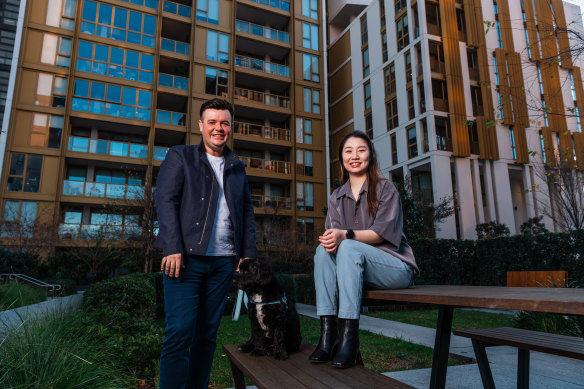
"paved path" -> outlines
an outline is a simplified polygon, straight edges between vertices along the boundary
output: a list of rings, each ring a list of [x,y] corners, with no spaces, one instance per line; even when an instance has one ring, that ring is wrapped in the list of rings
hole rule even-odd
[[[584,389],[584,361],[560,357],[531,351],[530,376],[530,389]],[[359,328],[388,337],[397,338],[433,348],[435,330],[423,327],[361,315]],[[517,360],[517,349],[503,346],[486,348],[488,355],[495,383],[497,389],[507,389],[516,388]],[[478,368],[476,364],[448,367],[446,388],[451,389],[482,389],[482,384]],[[430,380],[430,369],[413,370],[383,373],[386,375],[418,388],[428,388]],[[457,355],[475,359],[470,339],[452,336],[450,352]],[[300,314],[310,317],[317,318],[315,306],[297,304],[297,309]]]

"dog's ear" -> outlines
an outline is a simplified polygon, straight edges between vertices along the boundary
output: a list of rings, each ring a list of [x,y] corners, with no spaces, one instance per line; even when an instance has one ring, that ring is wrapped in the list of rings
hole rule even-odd
[[[258,259],[254,259],[252,264],[250,262],[252,272],[257,283],[264,285],[268,284],[272,281],[273,277],[273,270],[271,265],[269,262]]]

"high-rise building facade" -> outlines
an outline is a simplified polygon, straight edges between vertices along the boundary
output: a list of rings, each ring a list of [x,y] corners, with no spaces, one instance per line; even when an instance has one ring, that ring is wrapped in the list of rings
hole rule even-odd
[[[551,203],[545,175],[538,174],[538,168],[560,156],[575,167],[584,167],[584,138],[582,132],[584,93],[582,74],[582,60],[571,54],[571,48],[582,48],[583,41],[569,31],[583,32],[580,7],[557,0],[375,0],[370,3],[348,0],[328,0],[328,74],[330,89],[329,105],[332,186],[338,174],[337,148],[343,136],[351,130],[365,130],[374,141],[383,173],[394,180],[407,179],[414,196],[422,200],[436,202],[443,198],[456,198],[456,213],[436,227],[436,236],[448,238],[476,238],[476,224],[494,221],[506,225],[512,234],[519,233],[521,224],[536,216],[544,216],[544,222],[550,230],[559,230],[558,221],[542,210]]]
[[[11,233],[25,225],[58,223],[58,245],[75,245],[78,240],[107,236],[116,239],[130,239],[140,234],[140,219],[144,217],[143,206],[155,189],[157,173],[169,147],[180,144],[200,144],[199,109],[203,102],[218,95],[234,104],[232,147],[246,166],[255,212],[259,244],[313,243],[315,231],[323,230],[326,199],[325,111],[322,24],[322,5],[314,0],[291,2],[287,0],[29,0],[23,22],[22,45],[14,91],[14,102],[10,116],[0,191],[4,244],[10,244]]]
[[[9,83],[14,47],[16,36],[20,4],[20,0],[5,0],[0,3],[0,125],[3,119],[7,96],[8,98]]]

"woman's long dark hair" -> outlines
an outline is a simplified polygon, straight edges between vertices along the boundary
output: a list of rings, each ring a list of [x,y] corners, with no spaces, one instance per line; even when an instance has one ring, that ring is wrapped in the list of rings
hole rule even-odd
[[[338,154],[341,167],[341,174],[340,181],[342,185],[349,180],[349,172],[345,169],[342,156],[344,146],[347,140],[352,137],[359,138],[365,141],[369,150],[369,162],[366,174],[367,186],[367,211],[371,216],[375,215],[378,201],[377,194],[377,185],[380,180],[384,179],[379,168],[377,157],[374,147],[370,139],[364,132],[358,131],[353,131],[345,136],[339,146],[339,154]]]

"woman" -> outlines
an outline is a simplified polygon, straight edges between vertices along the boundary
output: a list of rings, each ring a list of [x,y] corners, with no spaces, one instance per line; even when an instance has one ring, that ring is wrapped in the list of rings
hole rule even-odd
[[[358,328],[360,307],[363,287],[371,289],[391,289],[408,287],[419,271],[411,249],[402,231],[403,220],[400,197],[394,185],[381,175],[373,145],[365,133],[356,131],[345,136],[339,147],[339,159],[341,163],[341,186],[334,191],[329,200],[324,234],[319,237],[319,244],[314,259],[317,312],[321,320],[321,336],[318,346],[309,358],[313,362],[331,362],[334,366],[343,368],[350,367],[362,362],[359,350]],[[340,328],[337,332],[337,315]]]

